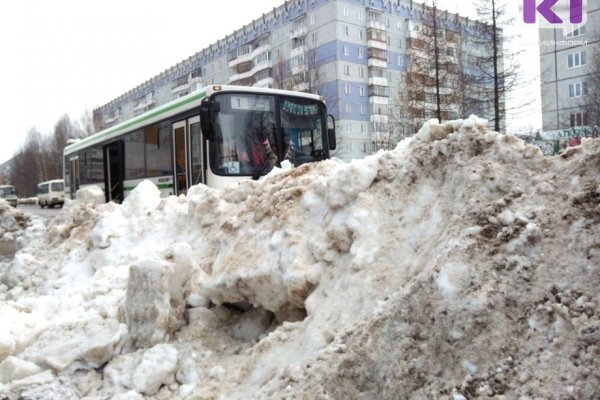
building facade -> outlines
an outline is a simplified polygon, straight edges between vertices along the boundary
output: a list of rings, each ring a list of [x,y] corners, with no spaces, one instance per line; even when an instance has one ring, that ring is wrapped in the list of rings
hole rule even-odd
[[[462,118],[473,113],[489,119],[494,105],[489,97],[490,83],[483,78],[489,75],[489,68],[482,60],[489,55],[489,26],[408,0],[392,1],[370,0],[289,0],[226,37],[94,111],[95,128],[101,130],[207,85],[216,84],[248,85],[306,91],[322,95],[326,100],[329,112],[336,118],[338,142],[337,156],[344,159],[359,158],[383,148],[391,148],[404,137],[413,134],[425,120],[439,116],[435,111],[438,99],[442,99],[441,119]],[[432,78],[431,60],[435,53],[438,57],[436,80]],[[417,59],[424,60],[425,68],[417,67]],[[439,38],[431,48],[431,36]]]
[[[580,131],[585,136],[600,125],[600,54],[600,0],[587,0],[587,24],[576,26],[569,26],[569,30],[564,30],[562,25],[557,29],[545,28],[539,30],[540,44],[541,89],[542,111],[542,130],[553,132],[575,132]],[[565,133],[566,137],[570,135]]]

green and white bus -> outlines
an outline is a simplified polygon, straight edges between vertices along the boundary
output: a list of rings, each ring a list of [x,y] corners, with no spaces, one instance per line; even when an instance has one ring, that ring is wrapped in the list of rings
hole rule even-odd
[[[151,180],[160,190],[162,196],[185,194],[190,186],[202,183],[214,188],[222,188],[233,183],[252,178],[256,179],[287,159],[293,166],[329,158],[331,150],[335,149],[335,122],[332,116],[328,116],[323,98],[312,94],[263,88],[212,85],[71,144],[64,149],[64,172],[65,196],[73,198],[78,189],[93,185],[103,188],[106,201],[121,202],[142,180]],[[258,141],[270,157],[262,161],[253,155],[257,151],[251,147]]]

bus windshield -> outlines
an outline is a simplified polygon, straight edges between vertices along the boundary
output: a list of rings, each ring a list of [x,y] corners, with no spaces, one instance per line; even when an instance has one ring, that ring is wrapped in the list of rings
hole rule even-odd
[[[50,187],[50,191],[53,192],[60,192],[64,191],[64,183],[62,182],[52,182]]]
[[[220,175],[248,175],[256,177],[266,174],[275,166],[280,166],[282,161],[287,160],[294,166],[325,158],[325,109],[322,102],[311,99],[274,95],[225,93],[215,95],[215,99],[219,104],[220,110],[217,115],[217,131],[214,144],[215,150],[212,154],[211,165],[214,172]]]
[[[12,186],[3,186],[5,187],[0,187],[0,197],[2,198],[6,198],[10,196],[14,196],[15,194],[15,188]]]

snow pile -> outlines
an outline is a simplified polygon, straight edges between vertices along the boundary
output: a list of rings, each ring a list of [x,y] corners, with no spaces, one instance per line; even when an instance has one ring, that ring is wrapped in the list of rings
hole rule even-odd
[[[600,144],[591,139],[555,158],[547,158],[515,137],[486,131],[486,122],[475,118],[441,124],[429,121],[416,136],[401,143],[396,149],[347,164],[332,160],[271,174],[266,179],[219,191],[196,185],[184,196],[162,199],[151,182],[142,183],[122,205],[94,204],[79,199],[67,205],[48,228],[48,236],[21,250],[0,274],[7,277],[0,288],[0,395],[13,399],[270,399],[293,398],[328,399],[598,398],[600,394],[600,331],[598,287],[600,283]]]
[[[25,213],[13,207],[4,199],[0,199],[0,258],[14,255],[15,251],[22,247],[27,243],[34,239],[38,238],[44,235],[45,231],[45,227],[43,218]]]

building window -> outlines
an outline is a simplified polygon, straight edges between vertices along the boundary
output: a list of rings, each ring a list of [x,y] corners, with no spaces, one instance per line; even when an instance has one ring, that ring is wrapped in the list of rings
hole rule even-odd
[[[364,59],[364,49],[362,48],[358,48],[358,58],[362,59],[363,57]]]
[[[367,96],[366,95],[366,91],[364,86],[360,86],[359,91],[361,97]]]
[[[397,58],[397,65],[401,67],[404,65],[404,60],[402,56],[400,55],[398,55]]]
[[[363,115],[367,114],[366,113],[366,106],[363,104],[361,104],[360,107],[360,113]]]
[[[347,95],[351,94],[351,88],[349,84],[345,84],[344,87],[344,93]]]
[[[576,37],[584,35],[586,32],[586,26],[584,25],[575,29],[566,35],[567,38]]]
[[[311,36],[312,43],[316,43],[317,41],[317,33],[312,33]]]
[[[182,86],[188,84],[188,75],[186,74],[182,76],[181,76],[174,80],[172,82],[171,88],[174,89],[180,86]]]
[[[579,82],[571,84],[568,85],[569,95],[570,98],[579,97],[584,96],[588,94],[587,87],[587,82]]]
[[[569,118],[570,116],[570,127],[577,127],[584,126],[588,125],[588,122],[587,113],[583,112],[577,112],[575,113],[570,113]]]
[[[358,31],[358,38],[361,40],[363,40],[364,34],[363,30],[359,28]]]
[[[349,28],[346,24],[344,27],[344,32],[345,36],[349,36]]]
[[[311,14],[310,17],[310,24],[313,25],[316,23],[316,14]]]
[[[360,78],[364,77],[364,69],[363,67],[359,67],[359,77],[362,77]]]
[[[346,6],[344,6],[343,9],[343,16],[348,16],[349,14],[349,8]]]
[[[345,106],[345,112],[348,113],[352,113],[352,107],[351,103],[346,103]]]
[[[571,54],[568,55],[568,68],[573,68],[582,66],[586,64],[586,52],[584,51],[583,51]]]
[[[344,56],[348,56],[349,54],[349,50],[347,45],[343,45],[343,54]]]
[[[350,75],[350,66],[348,65],[344,65],[344,74],[346,75]]]

